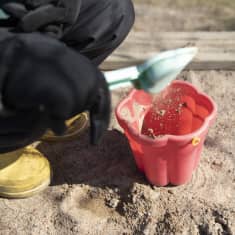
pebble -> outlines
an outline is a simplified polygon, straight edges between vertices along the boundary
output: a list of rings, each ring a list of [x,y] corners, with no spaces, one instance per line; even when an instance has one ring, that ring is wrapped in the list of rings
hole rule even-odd
[[[114,191],[116,193],[118,193],[119,190],[117,189],[119,188],[115,188]]]
[[[170,194],[174,194],[174,191],[172,190],[168,190],[169,195]]]
[[[116,208],[119,203],[119,200],[115,198],[113,198],[109,200],[107,204],[109,205],[107,206],[110,206],[112,208]]]
[[[135,195],[134,195],[132,199],[132,202],[135,204],[137,201],[137,199]]]
[[[159,192],[152,191],[150,194],[151,200],[155,201],[156,200],[159,198],[160,194]]]

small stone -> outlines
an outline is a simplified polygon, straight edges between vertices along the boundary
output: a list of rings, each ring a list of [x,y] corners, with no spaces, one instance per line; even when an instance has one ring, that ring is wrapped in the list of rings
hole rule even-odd
[[[181,113],[181,109],[179,108],[175,110],[176,112],[180,114]]]
[[[144,235],[150,235],[151,234],[149,229],[147,227],[143,232]]]
[[[132,200],[133,203],[135,204],[137,200],[136,201],[136,197],[133,197]]]
[[[219,169],[223,167],[223,163],[217,160],[214,160],[212,163],[212,164],[215,168]]]
[[[113,199],[109,200],[107,204],[109,205],[107,206],[110,206],[112,208],[116,208],[119,203],[119,200],[115,198],[111,198]]]
[[[164,116],[166,112],[166,110],[159,110],[158,113],[160,116]]]
[[[147,212],[147,216],[150,217],[152,216],[152,213],[151,212]]]
[[[143,212],[139,212],[139,216],[141,217],[145,214]]]
[[[174,194],[174,191],[172,190],[168,190],[169,195],[170,194]]]
[[[150,194],[151,200],[155,201],[156,200],[159,198],[160,194],[159,192],[152,191]]]

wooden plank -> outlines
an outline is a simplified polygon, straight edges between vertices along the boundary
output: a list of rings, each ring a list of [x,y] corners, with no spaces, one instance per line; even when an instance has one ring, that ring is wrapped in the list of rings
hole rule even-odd
[[[104,70],[110,70],[142,63],[147,59],[152,57],[161,51],[179,48],[189,46],[196,46],[200,49],[198,55],[186,69],[187,70],[235,70],[235,32],[158,32],[154,33],[146,32],[132,32],[121,46],[102,64],[101,68]]]

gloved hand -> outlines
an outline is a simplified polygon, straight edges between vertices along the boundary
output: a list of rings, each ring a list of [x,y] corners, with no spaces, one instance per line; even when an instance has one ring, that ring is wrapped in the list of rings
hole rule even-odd
[[[0,6],[10,17],[9,23],[10,21],[15,29],[19,32],[30,32],[41,31],[52,35],[60,38],[64,32],[64,28],[75,23],[80,11],[81,5],[81,0],[1,0]]]
[[[103,132],[108,126],[110,115],[110,96],[108,87],[102,73],[85,57],[75,52],[60,42],[49,37],[38,34],[12,34],[4,40],[0,40],[0,85],[1,97],[3,106],[0,113],[0,146],[4,146],[7,148],[14,146],[21,147],[33,142],[37,139],[50,127],[56,134],[62,134],[65,130],[65,121],[73,116],[86,110],[90,111],[91,133],[91,143],[97,143]]]

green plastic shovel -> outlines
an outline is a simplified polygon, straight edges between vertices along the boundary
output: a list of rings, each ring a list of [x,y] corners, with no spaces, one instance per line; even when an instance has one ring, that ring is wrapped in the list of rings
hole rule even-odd
[[[178,76],[183,69],[187,66],[197,53],[198,49],[195,47],[189,47],[187,48],[182,48],[174,50],[163,52],[159,54],[155,57],[145,62],[144,64],[107,72],[104,73],[107,82],[108,82],[110,90],[111,90],[132,85],[137,89],[142,89],[149,93],[158,93],[164,89],[168,84]]]

